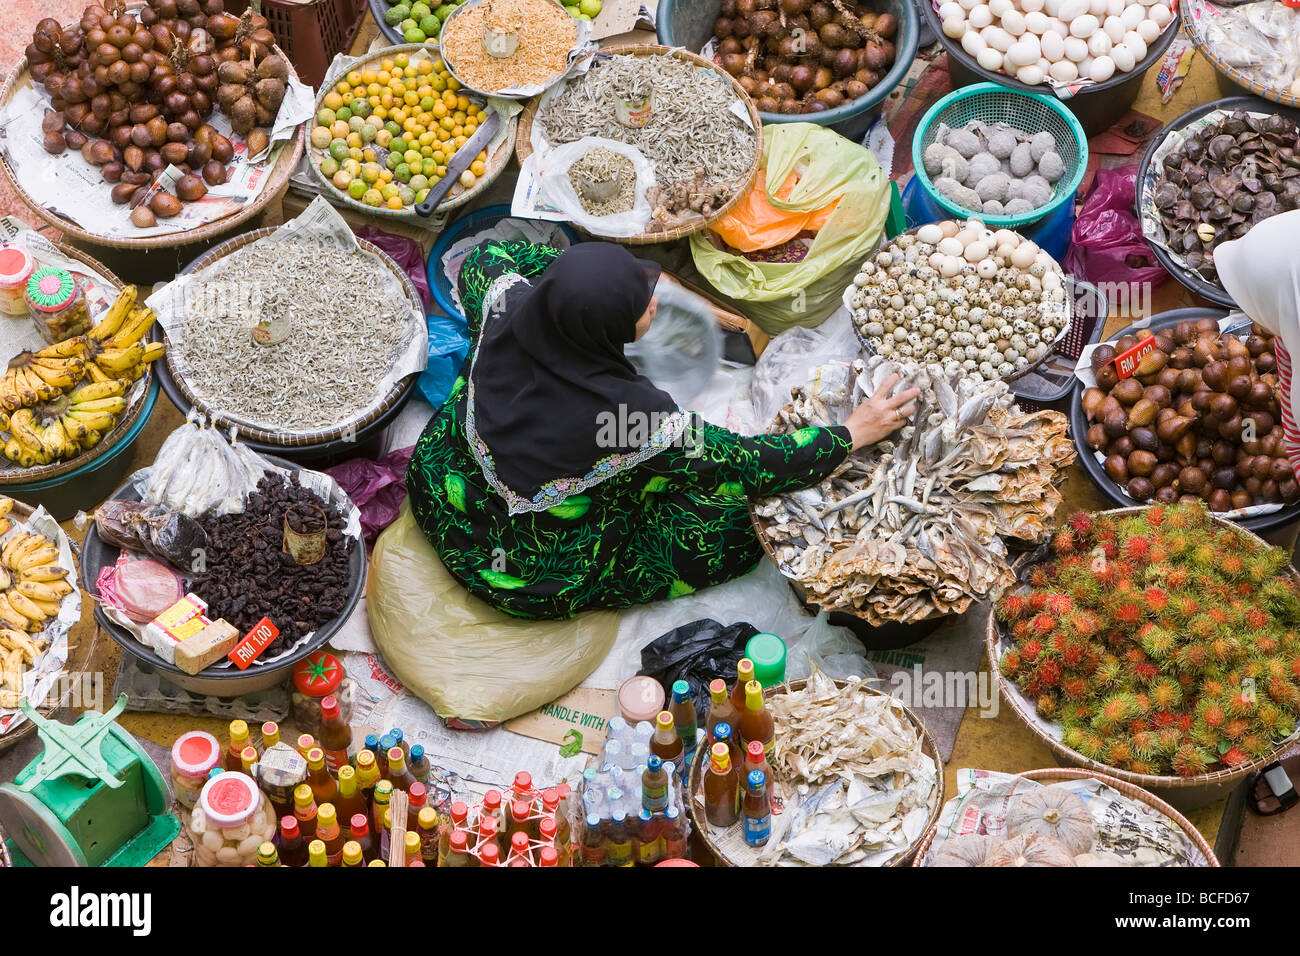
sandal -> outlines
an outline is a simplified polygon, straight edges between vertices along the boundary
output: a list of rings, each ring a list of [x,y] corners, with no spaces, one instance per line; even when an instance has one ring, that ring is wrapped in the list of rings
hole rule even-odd
[[[1300,754],[1294,754],[1272,763],[1254,775],[1251,787],[1251,793],[1255,810],[1259,815],[1268,816],[1282,813],[1299,803],[1300,798],[1293,781],[1300,778]]]

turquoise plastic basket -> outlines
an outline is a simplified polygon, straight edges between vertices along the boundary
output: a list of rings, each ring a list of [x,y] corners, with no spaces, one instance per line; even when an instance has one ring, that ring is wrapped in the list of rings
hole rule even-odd
[[[1022,93],[994,83],[980,83],[954,91],[940,99],[923,117],[913,138],[912,155],[914,170],[925,193],[944,209],[961,218],[978,217],[989,227],[1013,229],[1041,220],[1063,203],[1072,199],[1082,180],[1088,161],[1087,140],[1080,123],[1057,98],[1045,95]],[[963,129],[971,120],[991,124],[1002,122],[1031,135],[1044,130],[1052,134],[1066,170],[1055,186],[1054,196],[1049,203],[1030,212],[1017,215],[985,215],[978,210],[968,210],[941,195],[925,171],[922,160],[924,149],[935,141],[935,134],[940,125]]]

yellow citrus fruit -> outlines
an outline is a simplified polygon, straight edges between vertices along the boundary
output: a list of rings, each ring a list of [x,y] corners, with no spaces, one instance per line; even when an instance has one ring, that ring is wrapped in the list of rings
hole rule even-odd
[[[381,69],[384,71],[391,71],[394,66],[394,60],[391,58],[386,58],[381,61]]]
[[[404,52],[396,54],[394,59],[395,65],[401,67],[405,67],[409,62],[409,55]]]
[[[447,80],[448,89],[452,91],[461,89],[461,84],[453,77],[449,76]]]
[[[359,147],[351,147],[349,150],[349,158],[359,163],[364,158],[364,154],[361,148]]]
[[[342,190],[346,190],[352,181],[352,174],[345,170],[341,169],[334,174],[331,180],[334,186]]]
[[[351,85],[346,82],[341,82],[336,87],[337,92],[342,96],[346,97],[351,90]]]
[[[484,175],[485,171],[485,163],[479,160],[475,160],[469,167],[470,170],[476,177]]]
[[[373,163],[377,162],[377,155],[374,149],[368,147],[363,150],[363,160],[369,163]]]
[[[383,203],[383,197],[378,189],[367,189],[363,195],[362,200],[366,205],[377,207]]]
[[[359,133],[353,130],[346,138],[347,145],[350,147],[360,148],[363,144]]]
[[[426,75],[433,72],[433,63],[427,59],[423,59],[416,64],[418,73],[422,75]]]
[[[391,210],[401,210],[403,207],[403,203],[400,195],[390,197],[387,201],[387,208]]]
[[[393,172],[386,168],[380,170],[380,181],[387,183],[393,181]]]
[[[355,86],[362,82],[362,78],[360,72],[353,70],[346,75],[346,80],[351,86]]]
[[[324,106],[332,110],[336,110],[342,107],[343,103],[343,99],[341,95],[336,92],[332,91],[325,95],[323,102]]]

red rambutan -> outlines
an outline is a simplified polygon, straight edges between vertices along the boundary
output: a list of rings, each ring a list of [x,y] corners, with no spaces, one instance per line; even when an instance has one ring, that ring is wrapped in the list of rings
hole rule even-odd
[[[1028,613],[1028,603],[1023,595],[1009,594],[1004,596],[998,604],[997,616],[1001,620],[1007,622],[1016,621]]]
[[[1014,677],[1019,673],[1021,666],[1021,658],[1019,652],[1013,649],[1008,651],[1003,654],[1000,660],[1000,667],[1003,673],[1009,677]]]
[[[1123,554],[1126,560],[1135,564],[1141,564],[1147,561],[1151,547],[1149,538],[1144,535],[1135,535],[1127,540],[1124,545]]]
[[[1222,730],[1223,734],[1227,739],[1235,741],[1239,740],[1250,730],[1250,721],[1244,718],[1231,718],[1225,722]]]
[[[1030,639],[1021,646],[1020,651],[1021,661],[1024,663],[1032,663],[1036,661],[1042,652],[1043,648],[1042,645],[1038,640]]]
[[[1057,592],[1048,595],[1044,607],[1046,613],[1058,618],[1068,615],[1073,609],[1073,602],[1067,595]]]
[[[1056,620],[1047,614],[1038,614],[1032,619],[1031,626],[1034,633],[1041,637],[1045,637],[1050,634],[1056,629]]]
[[[1185,777],[1191,777],[1200,775],[1206,772],[1211,762],[1210,758],[1202,751],[1189,742],[1179,747],[1173,756],[1173,768],[1178,775]]]
[[[1066,677],[1062,682],[1061,689],[1066,698],[1073,700],[1079,700],[1086,696],[1090,690],[1089,684],[1083,677]]]
[[[1039,663],[1035,673],[1035,679],[1045,687],[1054,688],[1059,686],[1063,675],[1063,670],[1059,661],[1052,658],[1046,658]]]
[[[1222,556],[1219,563],[1219,570],[1226,577],[1230,579],[1235,579],[1241,576],[1245,571],[1245,563],[1240,555],[1235,553],[1227,553]]]
[[[1071,515],[1068,520],[1071,530],[1079,537],[1085,539],[1089,538],[1093,532],[1093,521],[1091,516],[1087,512],[1078,511]]]
[[[1122,624],[1129,625],[1133,625],[1140,621],[1142,616],[1142,609],[1137,603],[1130,601],[1121,601],[1114,609],[1113,616],[1116,621]]]
[[[1171,710],[1179,704],[1182,698],[1182,689],[1177,682],[1167,677],[1163,677],[1152,682],[1149,688],[1149,695],[1153,705],[1161,710]]]
[[[1228,767],[1235,767],[1249,762],[1249,757],[1238,747],[1234,746],[1220,756],[1220,760]]]
[[[1203,699],[1198,706],[1199,717],[1208,726],[1214,729],[1222,728],[1227,718],[1223,706],[1215,700]]]
[[[1259,632],[1265,630],[1269,625],[1271,621],[1270,615],[1262,609],[1256,608],[1247,609],[1244,615],[1244,619],[1247,627],[1253,632]]]
[[[1052,549],[1055,554],[1060,555],[1068,555],[1073,554],[1076,546],[1074,533],[1068,528],[1061,528],[1053,535],[1052,542]]]
[[[1163,612],[1168,605],[1169,601],[1169,597],[1168,592],[1158,587],[1149,587],[1143,593],[1143,599],[1148,609],[1152,612],[1159,613]]]
[[[1038,697],[1036,703],[1036,707],[1039,714],[1045,718],[1051,719],[1056,715],[1057,709],[1057,703],[1056,698],[1048,694],[1043,694]]]

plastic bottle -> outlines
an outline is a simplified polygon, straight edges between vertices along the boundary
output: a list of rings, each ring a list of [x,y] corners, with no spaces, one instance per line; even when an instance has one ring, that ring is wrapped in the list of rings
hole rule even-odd
[[[711,702],[705,726],[708,734],[707,744],[710,750],[713,744],[717,742],[713,735],[713,728],[719,723],[725,723],[732,727],[736,726],[740,714],[732,704],[726,688],[725,682],[720,678],[712,681],[710,685],[710,692]]]
[[[358,813],[364,813],[366,805],[364,799],[357,788],[357,775],[355,769],[348,765],[343,765],[338,772],[338,792],[334,802],[342,820],[351,820],[352,816]]]
[[[420,809],[417,820],[417,830],[421,844],[421,859],[429,866],[436,866],[438,862],[440,847],[439,820],[437,812],[434,808],[427,806]]]
[[[316,839],[318,809],[310,786],[305,783],[298,786],[294,792],[294,815],[297,819],[303,837],[308,840]]]
[[[628,821],[627,814],[620,808],[612,813],[610,821],[606,850],[606,865],[626,867],[634,865],[632,839],[632,833]]]
[[[761,685],[756,681],[750,681],[746,688],[746,707],[740,722],[740,735],[742,748],[747,748],[750,741],[759,741],[763,746],[765,754],[770,763],[774,748],[774,725],[772,716],[765,706]]]
[[[627,721],[620,715],[615,715],[609,719],[607,726],[607,740],[618,740],[625,748],[631,744],[631,729]]]
[[[496,867],[501,866],[500,855],[500,847],[494,842],[490,842],[480,846],[479,851],[480,865],[483,867]]]
[[[501,832],[498,827],[496,817],[489,815],[480,817],[478,825],[478,844],[481,846],[488,843],[498,843]]]
[[[684,747],[683,742],[676,732],[674,719],[672,713],[668,711],[661,711],[657,717],[655,731],[649,745],[650,752],[664,761],[672,761],[679,766],[683,763]]]
[[[427,784],[432,772],[432,766],[422,745],[417,744],[410,747],[410,764],[409,768],[411,772],[419,782]]]
[[[404,754],[400,746],[394,746],[388,750],[388,773],[387,777],[393,784],[396,789],[404,790],[409,792],[411,785],[419,783],[406,767]]]
[[[605,841],[601,817],[596,814],[589,814],[586,818],[582,842],[579,855],[583,866],[603,866],[606,854]]]
[[[371,867],[375,867],[382,868],[387,867],[387,864],[381,859],[376,859],[365,865]]]
[[[648,762],[649,757],[651,756],[648,746],[639,742],[631,744],[629,762],[637,772],[641,772]]]
[[[646,768],[642,775],[642,808],[652,814],[662,812],[667,808],[669,791],[669,776],[664,772],[662,761],[658,756],[650,755]]]
[[[633,730],[634,743],[641,743],[646,745],[648,750],[649,745],[654,733],[654,725],[647,721],[640,721],[635,726]]]
[[[605,797],[606,817],[611,819],[615,812],[622,812],[626,814],[624,799],[624,792],[620,787],[614,786],[606,789]]]
[[[325,844],[322,841],[313,839],[308,845],[308,863],[309,867],[319,867],[323,868],[328,866]]]
[[[710,751],[710,762],[705,771],[703,783],[707,820],[710,825],[718,827],[729,827],[737,821],[737,807],[738,771],[731,761],[729,749],[725,743],[719,741]]]
[[[758,847],[766,844],[770,836],[771,826],[771,807],[767,795],[766,775],[760,769],[749,772],[743,805],[744,839],[747,845]]]
[[[333,804],[327,802],[319,805],[318,810],[316,836],[325,843],[328,861],[330,866],[340,866],[342,849],[346,840],[345,835],[338,823],[336,810]]]
[[[640,865],[653,865],[661,859],[663,854],[663,841],[661,833],[660,818],[646,809],[642,809],[637,819],[637,836],[635,841],[636,863]]]
[[[308,751],[307,758],[309,771],[307,782],[311,788],[318,806],[325,803],[334,803],[338,793],[338,785],[326,765],[324,751],[319,747],[314,747]]]
[[[410,866],[414,861],[421,860],[421,841],[418,832],[407,831],[404,838],[405,844],[405,853],[403,862],[403,866]]]
[[[282,865],[288,867],[302,867],[308,863],[308,851],[299,827],[298,820],[293,816],[286,816],[280,819],[279,852]]]
[[[467,867],[472,866],[471,860],[475,859],[468,852],[468,833],[461,829],[454,829],[451,834],[448,843],[448,852],[445,858],[439,861],[439,866],[456,867]]]
[[[224,770],[238,772],[242,771],[242,752],[248,744],[249,730],[246,721],[236,719],[229,724],[229,742],[223,762]]]
[[[608,740],[605,744],[603,752],[603,762],[602,769],[618,768],[622,768],[624,761],[622,750],[622,743],[616,740]]]
[[[753,663],[750,659],[741,657],[737,665],[737,679],[731,690],[730,697],[731,703],[738,715],[742,715],[745,708],[746,694],[746,686],[749,682],[754,680],[754,668]]]
[[[759,741],[751,741],[746,748],[746,755],[741,775],[742,779],[748,780],[749,775],[753,770],[758,770],[764,773],[766,784],[766,795],[770,806],[773,789],[774,778],[764,750]]]
[[[279,728],[277,722],[269,721],[263,724],[261,730],[261,751],[262,753],[279,742]]]
[[[320,746],[324,753],[325,761],[329,771],[336,773],[340,768],[348,763],[348,754],[352,741],[352,732],[348,723],[343,719],[337,698],[332,695],[327,695],[321,699],[321,711],[322,717]]]
[[[697,722],[697,716],[688,681],[678,680],[672,684],[672,700],[670,708],[674,721],[676,730],[685,750],[692,750],[695,745]]]
[[[361,846],[363,857],[367,862],[380,857],[379,841],[371,830],[367,816],[363,813],[355,813],[349,819],[349,828],[348,839],[357,843]]]
[[[356,841],[348,841],[343,844],[341,851],[341,864],[345,867],[362,867],[364,858],[361,847]]]

